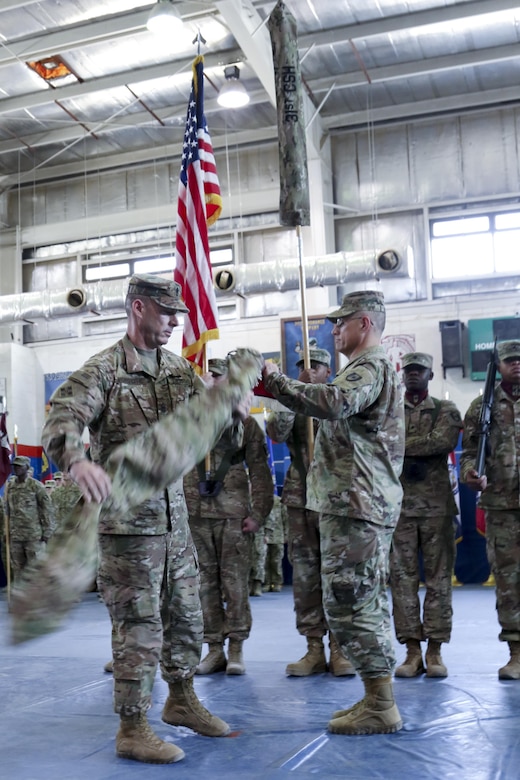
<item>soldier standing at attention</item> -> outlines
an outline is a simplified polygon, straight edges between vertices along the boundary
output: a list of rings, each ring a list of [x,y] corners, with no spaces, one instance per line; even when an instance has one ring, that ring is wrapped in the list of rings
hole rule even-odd
[[[265,435],[253,417],[249,416],[244,420],[240,439],[232,441],[227,430],[209,455],[210,474],[206,475],[206,462],[201,463],[186,476],[184,484],[189,516],[189,522],[198,556],[201,581],[201,599],[204,621],[204,641],[209,645],[209,652],[197,667],[196,673],[202,675],[225,671],[228,676],[245,674],[242,646],[250,634],[252,619],[249,601],[249,576],[253,535],[261,527],[273,504],[273,481],[269,466]],[[208,360],[208,369],[215,378],[227,373],[227,360],[217,358]],[[224,651],[224,644],[228,639],[228,657]]]
[[[60,527],[70,513],[81,496],[81,491],[78,486],[74,483],[69,473],[56,472],[54,476],[56,486],[52,492],[51,499],[54,509],[57,527]]]
[[[425,672],[421,650],[421,641],[428,640],[426,655],[426,676],[439,678],[446,677],[448,673],[441,656],[441,644],[450,641],[452,624],[452,576],[455,554],[453,519],[457,512],[448,471],[448,454],[455,449],[462,426],[461,414],[450,400],[439,400],[429,395],[428,386],[433,376],[431,355],[418,352],[403,355],[402,360],[405,389],[405,414],[406,444],[404,464],[401,480],[403,488],[403,500],[400,517],[393,537],[390,556],[390,581],[392,593],[394,626],[398,641],[407,646],[407,658],[395,671],[395,677],[413,677]],[[418,593],[420,580],[419,551],[422,555],[426,590],[421,621],[421,607]]]
[[[11,568],[14,580],[18,579],[25,567],[41,553],[55,529],[53,509],[49,493],[41,482],[29,476],[30,460],[24,456],[15,456],[13,463],[14,479],[10,480],[6,487],[5,506],[9,531]]]
[[[184,752],[169,741],[162,741],[152,730],[145,715],[151,705],[154,680],[159,660],[163,679],[168,683],[169,694],[162,712],[162,721],[172,725],[184,725],[203,735],[217,737],[229,734],[229,726],[202,706],[193,688],[193,676],[201,654],[203,628],[196,558],[189,528],[181,479],[139,507],[122,521],[113,523],[108,515],[99,525],[99,551],[98,590],[111,616],[115,711],[120,715],[120,727],[115,740],[118,756],[148,763],[171,763],[184,758]],[[126,299],[127,333],[119,342],[89,359],[82,368],[75,372],[54,392],[42,439],[47,453],[62,470],[68,470],[87,501],[103,502],[111,492],[111,482],[103,467],[113,450],[173,411],[204,386],[189,362],[163,348],[178,322],[177,312],[187,312],[178,283],[147,274],[131,276]],[[91,460],[87,459],[82,439],[84,427],[89,427]]]
[[[487,550],[496,584],[496,607],[501,631],[498,638],[509,645],[510,661],[498,670],[499,679],[520,680],[520,340],[510,340],[499,343],[497,347],[501,380],[495,387],[494,399],[491,409],[491,423],[487,442],[484,474],[479,476],[475,468],[479,436],[479,414],[483,399],[480,395],[471,404],[464,419],[463,450],[461,461],[461,480],[476,491],[481,491],[479,505],[485,510]]]
[[[287,508],[288,542],[288,555],[292,568],[292,582],[297,631],[307,640],[307,652],[300,660],[286,665],[286,675],[302,677],[329,671],[335,676],[355,675],[355,668],[342,654],[332,632],[328,631],[323,604],[319,523],[319,513],[306,508],[306,479],[309,466],[308,417],[294,412],[272,412],[267,420],[266,431],[272,440],[279,443],[286,442],[290,453],[291,462],[284,479],[282,502]],[[311,369],[310,381],[315,384],[325,384],[330,373],[331,355],[326,349],[313,346],[309,351]],[[330,659],[327,665],[323,637],[328,633],[329,637]],[[296,366],[300,369],[299,382],[308,375],[303,372],[304,361],[301,353]],[[314,435],[317,430],[318,421],[314,420]]]
[[[301,373],[299,382],[281,374],[273,363],[265,363],[263,372],[266,389],[292,411],[320,419],[313,457],[307,476],[307,507],[319,513],[323,599],[326,620],[344,655],[348,656],[363,680],[366,694],[362,700],[348,709],[336,711],[328,725],[329,732],[341,734],[393,733],[403,727],[393,693],[392,674],[395,666],[386,583],[391,538],[399,516],[402,494],[400,479],[404,453],[404,416],[401,383],[381,344],[381,337],[385,324],[385,307],[382,292],[364,291],[345,294],[340,308],[327,316],[334,324],[332,332],[337,350],[350,360],[330,384],[313,384],[313,368]]]

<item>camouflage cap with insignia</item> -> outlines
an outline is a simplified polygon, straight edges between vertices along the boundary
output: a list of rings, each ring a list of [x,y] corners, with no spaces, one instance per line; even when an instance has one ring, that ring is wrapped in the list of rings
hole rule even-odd
[[[327,315],[328,320],[335,323],[338,318],[345,317],[360,311],[364,311],[385,312],[384,296],[382,292],[371,290],[353,292],[345,295],[342,300],[341,307]]]
[[[318,362],[325,365],[330,368],[331,364],[331,356],[329,351],[323,348],[312,346],[309,350],[309,357],[311,362],[313,361]],[[299,359],[296,363],[297,367],[303,366],[304,360],[303,351],[298,354],[300,355]]]
[[[504,360],[508,358],[516,357],[520,358],[520,340],[509,340],[498,343],[497,348],[497,352],[499,360]]]
[[[13,465],[30,466],[30,460],[28,457],[24,456],[17,456],[19,455],[15,456],[12,462]]]
[[[421,352],[413,352],[404,354],[401,361],[403,369],[404,368],[414,365],[419,366],[423,368],[427,368],[431,370],[433,365],[433,358],[430,354]]]
[[[227,374],[228,368],[228,363],[227,358],[212,358],[208,360],[208,369],[213,375],[218,376],[222,376]]]
[[[150,274],[137,274],[130,277],[127,294],[151,298],[167,311],[174,313],[178,312],[185,313],[190,311],[182,299],[181,294],[181,287],[177,282],[154,275]]]
[[[58,471],[54,473],[54,478],[57,479],[62,479],[63,477],[63,472],[59,471]]]

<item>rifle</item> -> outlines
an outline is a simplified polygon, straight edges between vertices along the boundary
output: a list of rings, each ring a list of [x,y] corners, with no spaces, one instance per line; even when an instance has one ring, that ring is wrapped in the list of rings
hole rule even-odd
[[[491,411],[493,403],[497,368],[496,337],[495,339],[490,361],[488,362],[482,403],[479,414],[478,427],[478,443],[475,469],[479,478],[484,474],[487,444],[491,422]]]

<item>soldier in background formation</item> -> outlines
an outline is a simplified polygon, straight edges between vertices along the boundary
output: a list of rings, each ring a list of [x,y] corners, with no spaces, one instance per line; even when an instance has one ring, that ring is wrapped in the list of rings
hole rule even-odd
[[[161,740],[150,727],[146,714],[152,703],[152,692],[158,662],[169,692],[161,717],[166,724],[186,726],[206,736],[219,737],[229,733],[229,725],[203,707],[194,690],[193,676],[201,654],[203,627],[197,563],[188,521],[181,479],[120,520],[113,521],[108,513],[99,524],[99,556],[98,588],[111,616],[115,711],[120,715],[120,727],[116,737],[116,752],[121,757],[149,763],[172,763],[184,758],[184,751],[170,742]],[[187,312],[178,283],[144,273],[130,278],[125,306],[128,317],[127,333],[120,341],[89,359],[80,370],[73,372],[54,394],[41,439],[50,458],[78,484],[86,501],[103,502],[111,493],[111,481],[103,467],[115,449],[174,411],[205,387],[188,361],[164,349],[178,320],[177,312]],[[83,428],[90,428],[90,461],[83,446]]]
[[[341,651],[333,633],[329,631],[324,611],[321,575],[319,513],[306,508],[306,477],[309,464],[308,429],[308,416],[293,412],[272,412],[267,421],[266,427],[267,433],[274,442],[287,442],[291,460],[289,468],[285,476],[281,499],[287,511],[288,556],[293,570],[292,582],[297,631],[307,640],[307,652],[299,661],[287,664],[286,675],[301,677],[322,673],[328,670],[335,676],[355,675],[355,669]],[[296,366],[300,369],[299,381],[309,381],[315,384],[325,383],[330,373],[331,356],[328,351],[313,345],[310,349],[311,372],[308,378],[303,372],[303,358],[301,354]],[[323,638],[328,633],[329,638],[330,658],[328,665],[326,659]],[[317,431],[318,421],[314,419],[314,435]]]
[[[486,450],[484,475],[479,475],[475,468],[479,437],[479,415],[483,400],[482,395],[473,400],[464,418],[463,449],[460,466],[461,480],[474,490],[481,491],[479,504],[486,512],[486,540],[489,559],[496,582],[496,608],[501,629],[499,640],[509,644],[510,660],[498,670],[499,679],[520,680],[520,509],[519,502],[520,480],[520,341],[508,340],[498,344],[497,348],[501,380],[496,386],[491,412],[491,422]]]
[[[253,535],[251,551],[251,560],[249,578],[249,595],[253,597],[258,597],[262,596],[263,590],[263,584],[265,577],[266,544],[263,527],[258,532]]]
[[[265,556],[265,560],[263,584],[263,592],[281,592],[284,581],[283,570],[284,544],[286,540],[286,517],[285,508],[281,501],[279,496],[275,492],[273,507],[266,519],[264,524]]]
[[[273,505],[273,482],[269,466],[265,435],[253,417],[249,416],[244,421],[240,439],[232,440],[226,431],[208,457],[209,473],[203,461],[185,477],[184,483],[190,526],[199,561],[201,584],[201,600],[204,619],[204,640],[209,646],[209,652],[197,667],[196,673],[200,675],[224,671],[229,675],[240,675],[244,673],[243,642],[249,637],[252,621],[249,599],[249,575],[251,556],[252,534],[258,532]],[[210,359],[207,366],[213,377],[223,376],[227,370],[227,361],[223,359]],[[226,659],[224,645],[228,639],[228,654]]]
[[[323,601],[327,624],[362,678],[365,690],[364,699],[348,708],[334,712],[327,730],[340,734],[392,733],[402,728],[402,721],[393,694],[392,675],[395,663],[386,586],[391,538],[398,519],[402,497],[402,488],[399,478],[402,469],[405,443],[403,402],[401,383],[381,343],[385,322],[384,297],[378,290],[345,294],[340,308],[327,316],[332,322],[335,347],[350,360],[330,384],[315,384],[315,369],[304,370],[297,381],[281,374],[273,363],[264,363],[263,375],[265,387],[278,400],[294,412],[320,419],[312,461],[306,477],[307,507],[320,513],[319,524]]]
[[[15,478],[8,481],[4,494],[5,512],[9,526],[9,537],[10,561],[13,581],[19,578],[22,572],[31,561],[40,555],[55,529],[54,514],[49,494],[41,482],[29,476],[30,460],[24,456],[15,456],[12,463]]]
[[[429,381],[433,378],[431,355],[419,352],[405,354],[402,359],[405,395],[406,448],[401,482],[403,487],[403,500],[400,517],[393,535],[390,558],[390,581],[392,593],[394,626],[398,641],[407,647],[406,659],[395,671],[395,677],[413,677],[425,672],[421,649],[421,641],[429,640],[425,657],[427,677],[446,677],[448,673],[441,656],[441,644],[450,641],[452,624],[452,574],[455,556],[455,545],[453,519],[457,512],[448,470],[448,454],[455,449],[462,426],[461,415],[452,401],[433,398],[428,392]],[[426,590],[421,621],[421,607],[418,593],[420,581],[419,558],[421,552]]]
[[[59,528],[70,513],[81,496],[81,490],[74,482],[68,472],[56,472],[54,476],[56,486],[52,492],[51,499],[54,509],[56,525]]]

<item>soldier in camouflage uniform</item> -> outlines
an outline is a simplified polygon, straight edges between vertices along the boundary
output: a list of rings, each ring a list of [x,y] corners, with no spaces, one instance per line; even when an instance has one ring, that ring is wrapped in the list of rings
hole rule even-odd
[[[262,583],[264,582],[265,574],[266,544],[263,529],[261,529],[254,535],[251,552],[251,559],[249,579],[249,595],[255,597],[260,597],[262,594]]]
[[[196,673],[200,675],[224,671],[229,675],[244,675],[243,643],[250,635],[252,619],[249,601],[249,573],[251,556],[252,534],[258,531],[272,507],[273,499],[273,482],[269,467],[265,435],[253,417],[244,419],[241,439],[231,444],[226,431],[209,455],[209,475],[206,470],[206,463],[202,463],[185,477],[184,485],[191,531],[198,555],[201,580],[201,598],[204,620],[204,640],[209,646],[209,652],[197,667]],[[222,376],[227,370],[226,359],[213,359],[207,362],[212,376]],[[225,639],[229,639],[227,659],[224,650]]]
[[[11,568],[13,581],[17,580],[27,565],[33,560],[40,555],[55,529],[54,514],[50,497],[42,484],[28,475],[30,464],[29,458],[22,456],[16,456],[13,461],[13,468],[16,479],[10,480],[6,494],[6,514],[9,525],[10,553]]]
[[[60,471],[55,474],[55,479],[57,487],[52,491],[51,499],[54,509],[55,518],[57,527],[60,527],[71,511],[81,496],[81,490],[73,481],[69,473],[62,474]]]
[[[395,666],[386,583],[391,538],[399,516],[402,494],[400,479],[404,453],[404,415],[401,383],[380,342],[386,319],[383,294],[374,290],[345,294],[340,308],[327,316],[335,324],[332,331],[337,350],[350,359],[348,364],[340,370],[331,384],[312,384],[314,369],[303,371],[303,382],[282,375],[273,363],[265,363],[263,371],[265,388],[292,411],[320,419],[313,458],[307,474],[307,507],[319,513],[323,598],[326,619],[344,654],[348,656],[363,680],[366,696],[351,708],[334,712],[328,730],[340,734],[393,733],[403,726],[393,693],[392,674]]]
[[[281,592],[283,584],[283,573],[282,562],[284,554],[284,545],[286,538],[286,516],[285,509],[279,497],[275,493],[273,507],[265,521],[264,528],[264,535],[266,546],[265,570],[264,574],[263,587],[264,592]]]
[[[433,377],[431,355],[418,352],[403,355],[402,361],[405,389],[406,450],[401,482],[403,487],[403,502],[400,517],[393,537],[390,558],[390,579],[392,594],[394,625],[398,641],[407,646],[407,658],[395,671],[395,677],[413,677],[425,672],[420,641],[429,640],[425,657],[427,677],[445,678],[448,673],[441,656],[441,643],[450,641],[452,624],[452,574],[455,556],[455,545],[453,519],[457,512],[448,470],[448,455],[456,446],[462,425],[461,415],[452,401],[433,398],[428,392],[428,385]],[[418,594],[420,579],[418,552],[422,553],[426,591],[423,606],[423,618]]]
[[[500,641],[508,642],[511,660],[497,672],[500,679],[520,680],[520,340],[500,342],[497,348],[501,381],[496,384],[493,404],[491,410],[491,422],[486,450],[484,475],[479,476],[475,468],[479,436],[479,414],[483,399],[480,395],[471,403],[464,420],[463,449],[461,460],[461,480],[474,490],[481,491],[479,505],[485,510],[487,550],[496,584],[496,607],[501,631],[499,635]]]
[[[111,514],[102,514],[99,526],[99,555],[98,588],[111,616],[115,710],[120,716],[120,728],[115,741],[118,756],[151,763],[171,763],[184,758],[184,752],[172,743],[160,740],[148,724],[146,713],[151,705],[154,680],[158,661],[170,692],[161,716],[166,723],[186,726],[206,736],[223,736],[229,732],[229,725],[203,708],[193,688],[193,674],[200,659],[203,629],[197,562],[188,524],[181,479],[121,519],[111,520]],[[164,349],[178,320],[177,312],[187,312],[177,283],[145,273],[131,277],[126,302],[128,320],[127,333],[119,342],[91,358],[81,369],[73,373],[54,393],[42,437],[43,446],[56,464],[69,472],[87,501],[103,502],[110,494],[111,482],[103,466],[113,451],[189,400],[204,385],[189,362]],[[85,425],[90,433],[90,460],[86,457],[82,436]]]
[[[306,508],[306,476],[309,465],[308,430],[309,417],[291,412],[271,412],[266,425],[267,434],[276,442],[286,442],[291,456],[291,463],[285,476],[282,494],[282,501],[287,510],[288,534],[288,555],[293,571],[292,581],[297,630],[307,640],[307,652],[299,661],[287,664],[286,675],[302,677],[329,671],[335,676],[355,676],[355,668],[343,655],[332,633],[328,631],[323,605],[321,575],[321,561],[319,527],[319,513]],[[313,383],[325,383],[330,373],[331,356],[328,351],[313,345],[309,352]],[[330,660],[328,665],[326,661],[323,637],[329,633]],[[301,354],[296,366],[300,369],[299,380],[302,381],[304,361]],[[317,430],[318,421],[313,419],[314,437]]]

